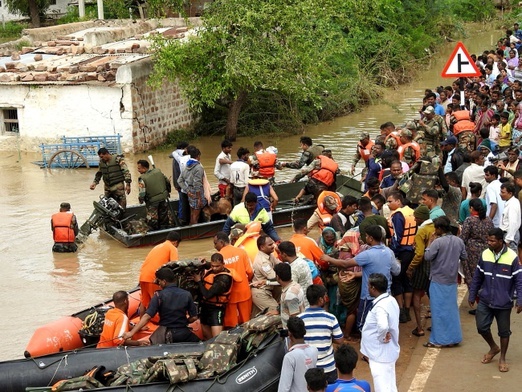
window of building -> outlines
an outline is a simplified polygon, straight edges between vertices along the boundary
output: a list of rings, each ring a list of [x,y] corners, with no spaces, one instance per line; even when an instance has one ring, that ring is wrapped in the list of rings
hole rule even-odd
[[[19,131],[18,114],[17,109],[2,109],[3,115],[4,132],[8,132],[15,133],[19,133]]]

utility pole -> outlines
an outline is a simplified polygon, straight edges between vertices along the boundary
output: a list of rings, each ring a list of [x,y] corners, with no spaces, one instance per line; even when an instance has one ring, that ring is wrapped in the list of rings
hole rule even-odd
[[[97,0],[98,18],[98,19],[102,20],[104,19],[104,15],[103,0]]]
[[[80,18],[84,18],[85,16],[85,0],[78,0],[79,16]]]

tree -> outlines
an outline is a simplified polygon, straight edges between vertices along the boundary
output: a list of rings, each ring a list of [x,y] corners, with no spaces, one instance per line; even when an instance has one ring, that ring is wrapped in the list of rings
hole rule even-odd
[[[188,98],[194,110],[199,111],[205,106],[214,107],[217,101],[225,102],[228,108],[226,130],[226,138],[236,140],[238,117],[249,93],[258,90],[277,91],[293,99],[307,102],[320,109],[326,79],[336,76],[329,72],[328,58],[348,51],[347,43],[337,19],[336,1],[330,0],[283,0],[216,0],[205,13],[202,26],[186,39],[171,39],[159,36],[154,39],[154,71],[151,78],[152,83],[158,85],[166,80],[177,81]]]
[[[30,16],[32,27],[40,27],[40,17],[45,14],[50,5],[50,0],[6,0],[6,4],[9,12],[26,16]]]

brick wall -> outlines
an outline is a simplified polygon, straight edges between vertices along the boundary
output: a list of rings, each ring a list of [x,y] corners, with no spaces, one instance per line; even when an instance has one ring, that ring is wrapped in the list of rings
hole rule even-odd
[[[165,82],[160,88],[154,89],[147,85],[148,76],[143,75],[135,79],[130,87],[132,99],[133,113],[132,135],[134,152],[139,152],[146,151],[158,146],[166,140],[167,133],[177,129],[189,128],[193,121],[193,116],[190,110],[188,103],[179,91],[177,84],[169,82]]]

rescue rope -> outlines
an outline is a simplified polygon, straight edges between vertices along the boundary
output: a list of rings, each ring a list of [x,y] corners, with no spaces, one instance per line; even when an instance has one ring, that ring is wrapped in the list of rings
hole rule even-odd
[[[65,368],[68,364],[67,359],[68,358],[68,354],[65,355],[65,356],[61,358],[56,369],[47,386],[51,386],[53,383],[55,377],[59,369],[62,362],[63,361],[65,361]]]

